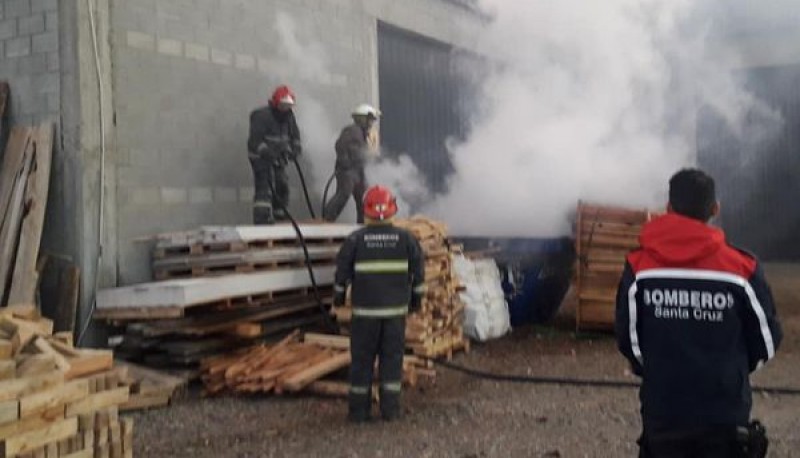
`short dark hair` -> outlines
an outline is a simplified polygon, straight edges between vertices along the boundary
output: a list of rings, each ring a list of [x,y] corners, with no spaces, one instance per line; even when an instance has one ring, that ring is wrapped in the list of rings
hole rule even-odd
[[[669,185],[669,202],[674,212],[684,216],[706,222],[711,219],[716,202],[715,183],[713,178],[704,172],[698,169],[687,168],[679,171],[670,178]]]

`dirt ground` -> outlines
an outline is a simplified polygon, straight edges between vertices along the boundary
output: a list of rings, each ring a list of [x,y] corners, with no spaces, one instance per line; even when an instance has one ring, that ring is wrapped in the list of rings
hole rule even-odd
[[[305,397],[292,398],[260,397],[203,399],[195,392],[169,408],[135,415],[135,453],[142,457],[445,457],[471,458],[488,457],[634,457],[637,452],[634,442],[640,430],[636,389],[593,388],[501,383],[477,379],[441,368],[435,384],[404,392],[405,416],[400,422],[352,426],[345,421],[346,405],[345,401]],[[576,337],[570,331],[551,328],[518,328],[507,338],[474,347],[470,354],[457,357],[455,361],[465,366],[506,373],[632,380],[611,336]],[[756,385],[800,388],[800,266],[770,265],[767,269],[786,336],[775,360],[753,378]],[[771,441],[770,457],[800,457],[800,396],[755,394],[753,414],[767,426]]]

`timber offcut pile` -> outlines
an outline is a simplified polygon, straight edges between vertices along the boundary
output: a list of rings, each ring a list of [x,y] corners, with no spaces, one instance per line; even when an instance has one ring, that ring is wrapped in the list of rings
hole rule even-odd
[[[461,286],[452,266],[452,254],[459,252],[459,248],[451,245],[448,240],[448,231],[446,225],[423,217],[416,217],[406,220],[398,220],[395,224],[410,231],[420,243],[425,254],[426,265],[425,270],[426,295],[423,299],[420,311],[409,316],[407,320],[406,339],[406,347],[415,355],[425,358],[451,357],[454,352],[462,350],[469,351],[469,341],[463,332],[464,303],[460,300],[458,292]],[[352,315],[351,308],[347,306],[336,310],[337,318],[344,326],[350,322]]]
[[[52,321],[40,317],[33,306],[12,306],[0,310],[0,457],[122,457],[133,456],[132,440],[133,430],[132,420],[119,417],[119,406],[129,401],[129,390],[124,369],[114,367],[111,351],[78,349],[72,347],[72,336],[68,334],[52,334]]]
[[[0,179],[0,305],[23,305],[35,303],[39,274],[42,268],[39,264],[39,251],[48,193],[53,144],[53,124],[44,124],[38,127],[13,127],[4,153]]]
[[[204,228],[198,231],[160,236],[156,246],[156,262],[180,259],[186,271],[171,270],[170,276],[193,275],[197,278],[180,278],[99,291],[96,317],[118,326],[123,341],[116,349],[119,357],[152,366],[174,368],[181,367],[196,368],[203,358],[228,353],[268,338],[279,338],[296,328],[315,328],[324,323],[325,315],[320,308],[295,232],[289,224],[276,226]],[[341,242],[356,226],[308,224],[300,226],[310,252],[319,247],[313,269],[323,307],[328,307],[331,301],[334,269],[332,262]],[[235,262],[222,270],[221,263],[209,270],[209,259],[218,262],[223,255]]]
[[[576,250],[579,264],[576,281],[578,304],[576,314],[576,326],[578,330],[605,330],[614,329],[616,292],[624,268],[625,258],[629,251],[639,246],[638,240],[643,224],[657,215],[648,211],[604,206],[589,205],[581,202],[578,206],[577,223]]]
[[[349,390],[346,368],[350,366],[349,338],[342,336],[308,333],[301,340],[299,332],[294,332],[274,345],[260,344],[231,354],[205,359],[201,366],[203,380],[207,394],[236,393],[296,393],[303,392],[333,396],[346,396]],[[407,356],[404,361],[404,383],[413,386],[421,378],[435,375],[429,363],[413,356]]]

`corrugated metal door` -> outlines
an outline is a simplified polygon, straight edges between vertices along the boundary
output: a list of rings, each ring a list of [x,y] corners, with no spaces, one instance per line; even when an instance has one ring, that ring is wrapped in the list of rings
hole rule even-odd
[[[751,127],[738,137],[729,132],[718,116],[706,111],[700,113],[698,135],[698,154],[700,167],[708,171],[715,177],[722,206],[721,223],[732,243],[752,251],[765,260],[778,261],[800,261],[800,146],[800,65],[751,69],[744,75],[748,88],[782,115],[784,123],[773,132]]]
[[[466,118],[464,104],[469,87],[466,80],[458,69],[453,47],[383,23],[378,24],[378,34],[380,103],[383,114],[381,125],[381,141],[387,155],[408,154],[426,177],[432,190],[441,191],[444,184],[444,179],[453,169],[445,145],[448,138],[463,138],[466,130]]]

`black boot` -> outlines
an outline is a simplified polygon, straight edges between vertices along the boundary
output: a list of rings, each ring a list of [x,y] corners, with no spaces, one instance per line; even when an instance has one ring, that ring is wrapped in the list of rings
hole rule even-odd
[[[388,422],[395,421],[401,418],[400,394],[397,392],[389,392],[382,390],[380,397],[380,406],[381,416],[383,420]]]
[[[353,394],[352,392],[349,396],[349,404],[348,421],[355,423],[365,423],[371,421],[371,401],[369,395]]]
[[[273,212],[273,210],[270,206],[260,205],[253,208],[253,221],[255,225],[271,225],[275,223],[275,218]]]

